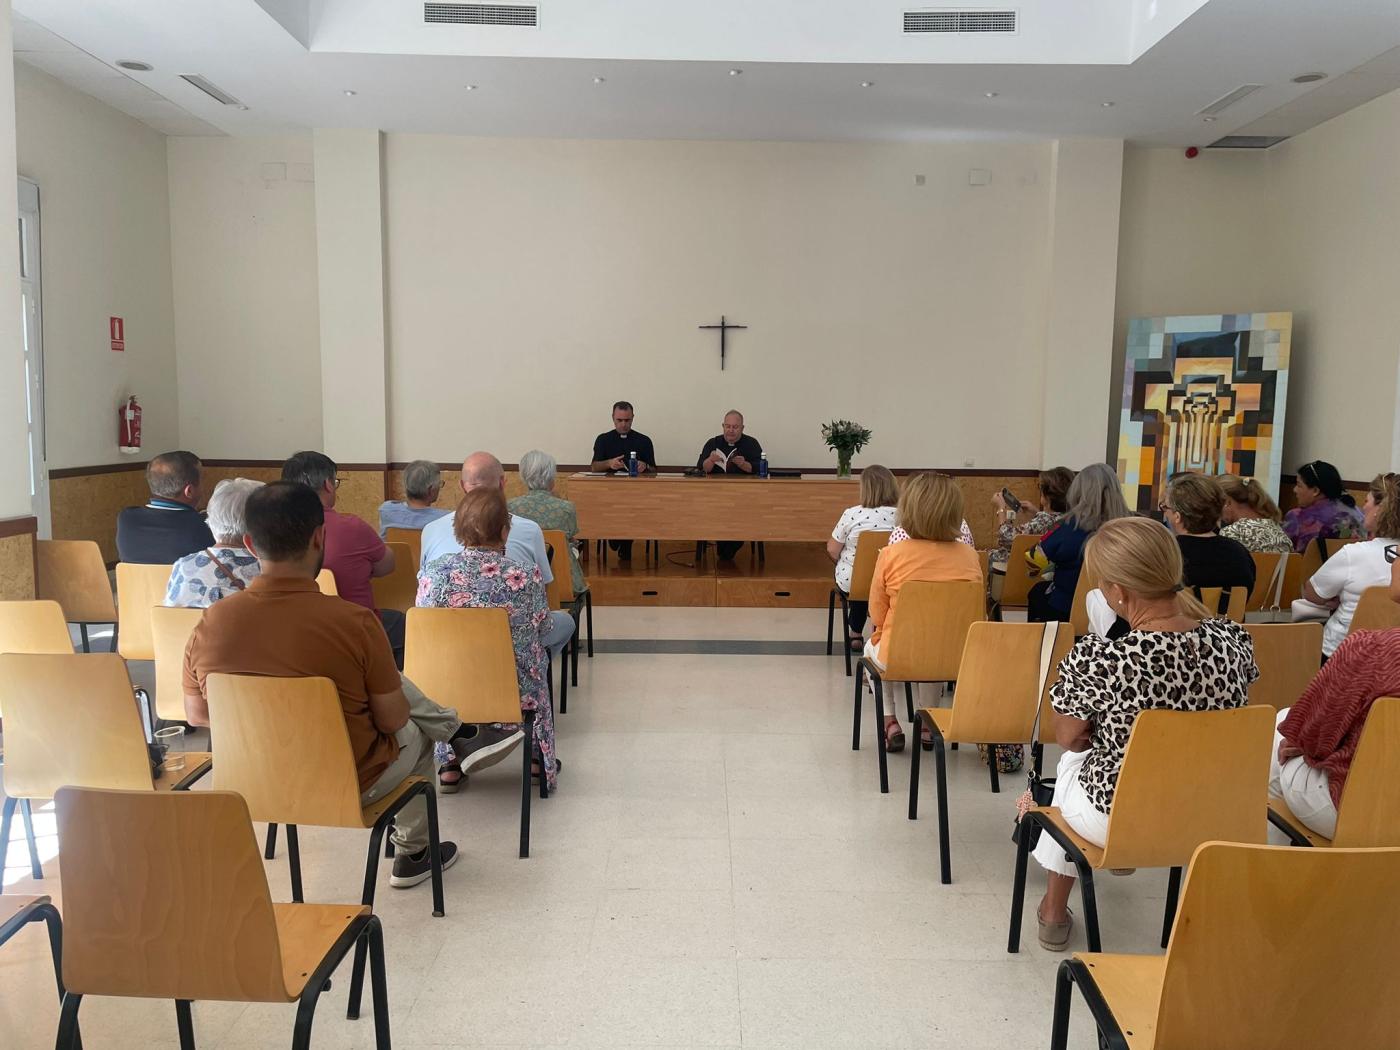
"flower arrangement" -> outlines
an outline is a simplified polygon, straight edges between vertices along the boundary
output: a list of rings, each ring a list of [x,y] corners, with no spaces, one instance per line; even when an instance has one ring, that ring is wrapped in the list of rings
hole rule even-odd
[[[854,454],[862,450],[871,440],[872,432],[861,424],[847,420],[835,420],[821,426],[822,435],[826,444],[837,452],[838,458],[837,477],[847,478],[851,476],[851,459]]]

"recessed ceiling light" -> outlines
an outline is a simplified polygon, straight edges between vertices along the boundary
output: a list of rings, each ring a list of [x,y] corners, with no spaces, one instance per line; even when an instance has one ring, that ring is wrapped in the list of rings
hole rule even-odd
[[[873,86],[874,82],[866,80],[859,83],[862,88],[869,88]]]
[[[1298,75],[1292,78],[1292,82],[1298,84],[1303,84],[1312,83],[1326,79],[1327,74],[1320,72],[1312,72]]]
[[[740,68],[730,68],[728,71],[728,75],[732,77],[738,76],[742,74],[743,70]]]
[[[153,66],[145,62],[134,60],[120,60],[115,63],[120,68],[132,71],[143,72],[148,72],[153,70]]]
[[[464,86],[464,90],[469,91],[475,91],[479,87],[475,84],[468,84]]]
[[[1100,104],[1104,108],[1112,108],[1115,106],[1115,102],[1111,101],[1105,101]]]
[[[237,110],[244,111],[249,111],[249,106],[241,104],[237,106]]]
[[[1204,123],[1214,122],[1218,119],[1214,116],[1206,116],[1202,118]]]
[[[592,79],[594,84],[600,85],[606,82],[606,78],[602,76],[594,76]]]
[[[985,97],[989,99],[993,99],[998,97],[998,92],[990,91],[985,93]]]
[[[345,96],[350,97],[357,95],[357,91],[349,89],[347,89],[343,92]]]

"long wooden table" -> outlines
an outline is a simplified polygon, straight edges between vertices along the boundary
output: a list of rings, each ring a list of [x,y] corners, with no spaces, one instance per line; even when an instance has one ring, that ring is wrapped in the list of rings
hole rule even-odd
[[[568,496],[576,504],[580,536],[590,539],[621,538],[667,540],[826,541],[844,510],[859,502],[859,480],[824,477],[769,479],[730,476],[695,478],[666,474],[648,477],[604,476],[579,473],[569,477]]]

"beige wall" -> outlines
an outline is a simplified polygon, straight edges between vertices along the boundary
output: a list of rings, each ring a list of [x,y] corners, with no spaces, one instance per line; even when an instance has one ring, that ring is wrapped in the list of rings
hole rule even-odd
[[[17,185],[14,175],[16,151],[13,64],[10,11],[8,4],[0,12],[0,195],[5,221],[0,224],[0,311],[0,346],[5,350],[0,360],[0,519],[29,516],[32,511],[29,482],[28,438],[26,416],[26,376],[21,344],[21,306],[18,261],[18,228]]]
[[[135,393],[143,406],[144,447],[159,450],[177,446],[176,368],[171,279],[169,202],[164,135],[22,63],[15,65],[18,169],[40,187],[45,396],[48,466],[54,468],[119,462],[115,411],[126,395]],[[126,351],[110,350],[108,317],[125,319]]]
[[[281,459],[295,450],[321,446],[321,388],[317,294],[316,208],[311,135],[259,138],[169,138],[170,225],[173,252],[176,337],[180,369],[180,441],[206,458]]]

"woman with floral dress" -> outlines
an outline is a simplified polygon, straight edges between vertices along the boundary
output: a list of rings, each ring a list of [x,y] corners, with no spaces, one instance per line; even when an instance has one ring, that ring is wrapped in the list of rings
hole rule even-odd
[[[1293,488],[1297,506],[1286,513],[1283,526],[1298,553],[1306,553],[1309,545],[1318,539],[1358,537],[1362,530],[1361,514],[1354,499],[1346,490],[1336,467],[1326,461],[1316,460],[1299,467]]]
[[[541,765],[549,787],[554,789],[559,765],[556,758],[553,717],[549,693],[549,655],[543,641],[551,623],[545,589],[538,566],[525,566],[504,555],[509,528],[509,514],[503,492],[494,488],[475,488],[465,494],[454,515],[454,535],[464,550],[437,558],[424,567],[420,574],[416,605],[423,607],[471,608],[503,608],[507,610],[514,652],[522,711],[533,711],[534,769],[538,776]],[[496,729],[509,733],[516,727],[504,726]]]

